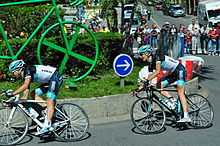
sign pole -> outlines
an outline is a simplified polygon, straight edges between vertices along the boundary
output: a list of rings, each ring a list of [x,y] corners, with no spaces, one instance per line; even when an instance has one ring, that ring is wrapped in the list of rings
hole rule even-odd
[[[120,80],[120,87],[123,88],[124,88],[125,84],[125,81],[123,77],[121,77]]]

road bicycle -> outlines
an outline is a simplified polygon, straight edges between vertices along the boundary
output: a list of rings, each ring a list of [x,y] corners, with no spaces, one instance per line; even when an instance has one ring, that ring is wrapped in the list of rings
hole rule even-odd
[[[19,95],[14,96],[16,97],[12,97],[8,100],[2,101],[0,108],[0,145],[14,145],[18,143],[23,140],[28,132],[35,135],[37,131],[39,131],[43,126],[44,120],[46,116],[46,109],[41,106],[38,101],[32,100],[19,100]],[[85,111],[79,106],[75,104],[71,103],[62,103],[55,106],[55,112],[52,121],[52,130],[45,134],[39,136],[41,137],[47,135],[52,136],[56,139],[62,141],[68,142],[69,141],[77,141],[82,139],[87,134],[89,127],[89,120],[87,115]],[[6,96],[7,90],[1,92],[1,96]]]
[[[143,90],[145,94],[142,93],[142,97],[140,96],[141,94],[135,94],[138,98],[132,105],[130,114],[132,122],[137,129],[146,134],[158,133],[164,130],[164,127],[166,123],[168,118],[167,119],[168,112],[170,116],[171,114],[171,119],[172,123],[178,125],[177,122],[183,115],[183,111],[179,99],[174,103],[169,99],[168,98],[161,95],[161,89],[157,89],[155,86],[151,85],[144,81],[143,86]],[[213,108],[208,99],[199,94],[189,94],[189,95],[185,93],[185,94],[189,108],[189,115],[192,121],[192,122],[187,124],[187,125],[192,127],[193,128],[207,128],[211,126],[213,121],[214,114],[213,112]],[[170,88],[166,88],[162,91],[177,92],[177,90],[175,89]],[[174,108],[170,105],[171,103],[175,105]]]
[[[21,46],[16,53],[12,47],[3,27],[3,22],[4,21],[0,20],[0,36],[2,37],[2,41],[0,41],[0,59],[10,59],[14,60],[18,58],[25,49],[30,42],[34,40],[38,42],[37,49],[37,59],[40,64],[44,64],[53,66],[59,68],[59,72],[64,74],[68,74],[70,78],[68,79],[74,82],[82,79],[88,75],[92,71],[96,64],[98,59],[99,53],[99,47],[96,38],[91,30],[86,25],[76,21],[64,21],[60,14],[59,6],[57,4],[56,0],[23,0],[25,1],[15,2],[1,3],[0,8],[4,7],[33,4],[37,4],[46,3],[51,6],[50,8],[34,31],[33,31]],[[67,0],[71,6],[76,6],[83,3],[84,0]],[[55,17],[54,23],[43,29],[46,23],[52,16]],[[44,30],[41,35],[39,40],[34,38],[39,34],[37,33]],[[79,64],[83,69],[79,71],[75,71]],[[81,39],[86,40],[82,45]],[[71,33],[69,33],[68,28],[71,27]],[[2,49],[3,45],[6,49]]]

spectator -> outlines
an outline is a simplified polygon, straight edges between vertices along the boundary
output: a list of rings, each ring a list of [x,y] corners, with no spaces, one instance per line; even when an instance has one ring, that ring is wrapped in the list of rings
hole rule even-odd
[[[144,45],[150,44],[150,39],[151,35],[150,32],[151,34],[151,29],[147,23],[146,25],[145,23],[143,32],[144,34]]]
[[[184,32],[184,28],[185,26],[184,25],[180,25],[179,31],[178,34],[178,57],[183,57],[184,55],[185,44],[184,35],[185,35]]]
[[[192,36],[192,51],[195,51],[196,55],[198,52],[198,44],[199,30],[199,25],[195,23],[195,19],[193,17],[192,22],[193,23],[188,26],[188,30],[191,32]]]
[[[218,36],[217,35],[217,40],[216,53],[218,53],[219,57],[220,55],[220,23],[219,21],[216,28],[217,32]]]
[[[167,40],[169,40],[169,36],[170,24],[169,22],[165,22],[165,23],[162,27],[160,37],[159,39],[160,43],[159,42],[160,48],[161,50],[163,55],[167,55],[168,56],[169,45],[169,41]]]
[[[158,45],[157,40],[158,42],[158,36],[160,32],[160,31],[156,24],[154,23],[152,24],[151,35],[151,45],[154,49],[155,51],[157,49]]]
[[[208,35],[209,39],[208,46],[208,51],[209,55],[210,55],[214,56],[216,52],[217,40],[217,39],[219,35],[217,33],[217,29],[216,29],[212,26],[211,30],[209,30]]]
[[[200,42],[201,46],[202,54],[207,54],[208,42],[208,30],[207,25],[203,25],[200,30]]]
[[[186,50],[186,54],[192,54],[192,36],[189,30],[186,30],[185,39]]]
[[[160,33],[159,42],[158,49],[157,53],[158,51],[158,55],[162,56],[167,55],[168,56],[169,45],[168,40],[168,35],[169,33],[163,26]]]
[[[176,26],[173,24],[170,29],[170,33],[169,31],[170,37],[170,55],[169,56],[175,59],[179,58],[178,57],[178,39],[177,35],[178,37],[177,32],[178,31]]]

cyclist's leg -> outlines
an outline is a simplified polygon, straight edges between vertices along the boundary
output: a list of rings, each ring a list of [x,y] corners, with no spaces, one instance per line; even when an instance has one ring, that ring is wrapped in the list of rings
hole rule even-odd
[[[189,118],[188,111],[188,106],[185,95],[184,92],[185,94],[185,69],[181,63],[177,68],[175,72],[176,73],[174,73],[177,78],[177,91],[181,104],[183,108],[184,115],[183,119],[181,119],[177,122],[191,122],[191,119]]]
[[[39,101],[39,104],[44,107],[46,106],[46,103],[42,103],[45,101],[41,96],[46,93],[47,93],[48,89],[48,84],[43,84],[41,85],[33,91],[31,93],[31,97],[35,99],[33,100]]]
[[[173,82],[173,76],[172,75],[168,75],[168,76],[162,79],[161,82],[160,87],[161,85],[161,93],[164,97],[165,96],[169,98],[172,98],[172,95],[167,91],[163,91],[163,88],[167,87],[167,86]]]
[[[55,72],[51,78],[48,89],[47,96],[48,97],[47,104],[47,121],[44,122],[48,122],[48,125],[52,124],[51,123],[55,108],[56,100],[58,94],[59,88],[61,85],[63,81],[63,79],[59,74],[58,72]]]

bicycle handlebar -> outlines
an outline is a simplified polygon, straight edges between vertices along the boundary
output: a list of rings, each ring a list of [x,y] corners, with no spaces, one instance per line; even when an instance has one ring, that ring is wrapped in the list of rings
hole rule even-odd
[[[140,96],[138,96],[138,93],[142,91],[147,91],[145,92],[149,93],[149,91],[158,91],[156,92],[167,91],[175,92],[178,90],[174,89],[176,90],[172,89],[167,89],[167,88],[176,86],[176,82],[173,83],[166,87],[166,89],[162,88],[164,89],[160,89],[155,86],[155,84],[151,84],[149,80],[145,80],[147,81],[141,81],[142,84],[143,82],[143,88],[139,89],[137,89],[134,91],[133,91],[132,95],[138,97],[136,98],[140,98]]]

